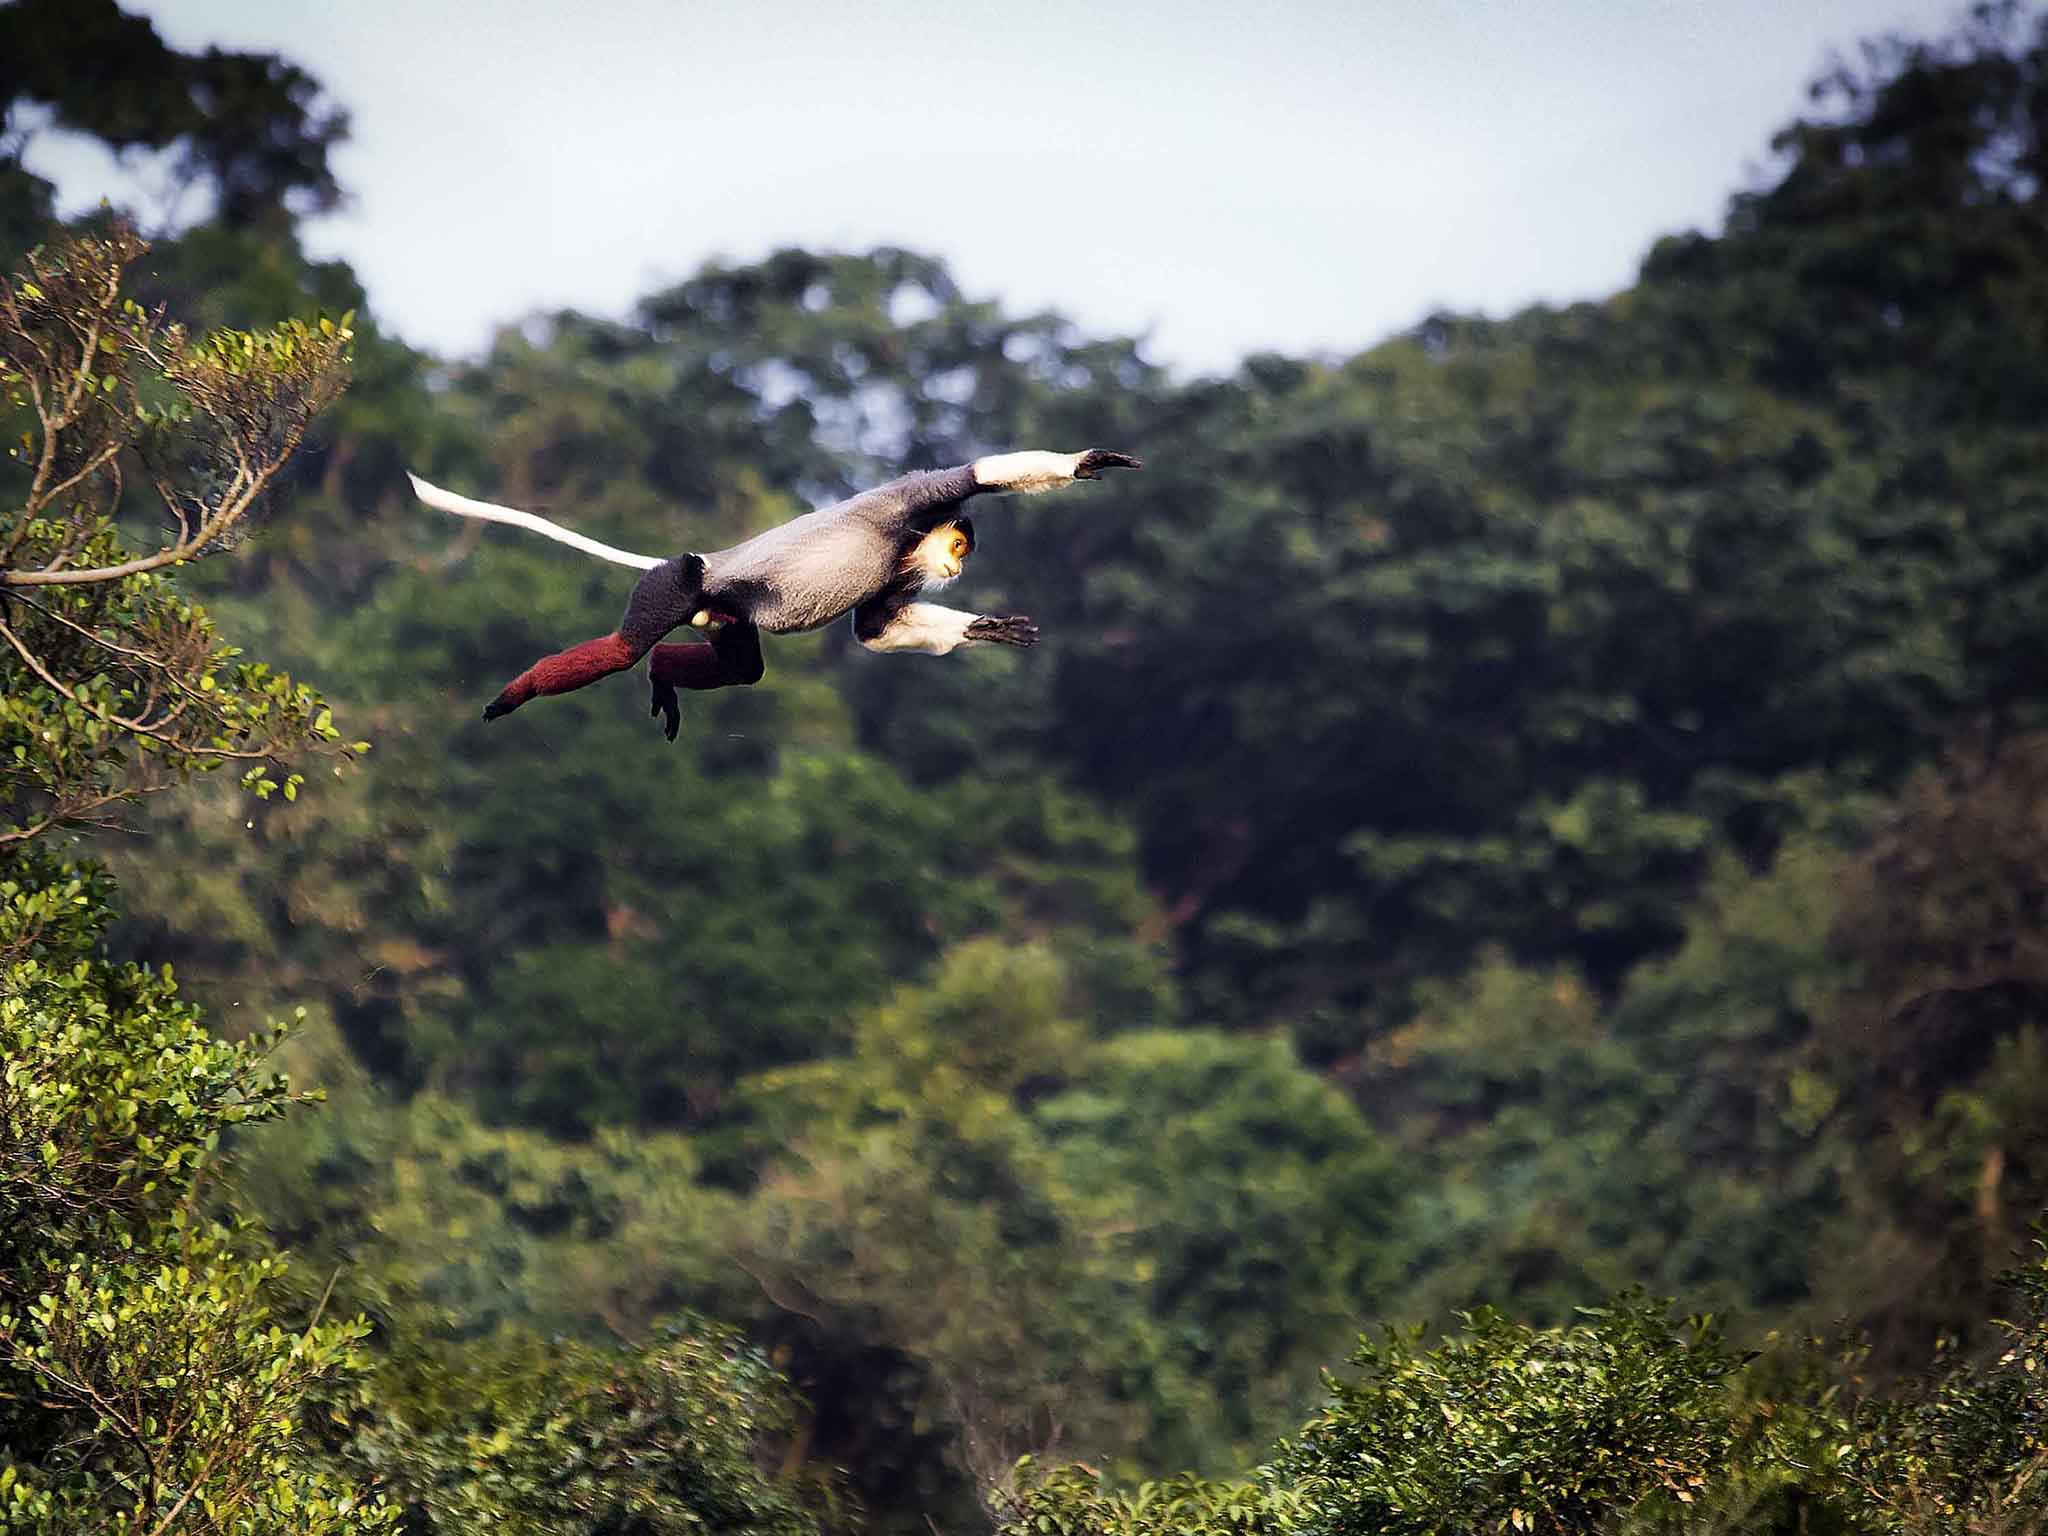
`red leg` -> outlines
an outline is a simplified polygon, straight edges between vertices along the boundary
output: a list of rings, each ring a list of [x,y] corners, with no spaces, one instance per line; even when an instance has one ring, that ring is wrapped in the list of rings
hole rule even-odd
[[[697,690],[709,690],[727,686],[720,657],[710,644],[686,643],[656,645],[649,654],[650,679],[655,685]]]
[[[672,742],[680,729],[680,709],[675,688],[703,691],[736,686],[749,686],[759,681],[765,671],[757,628],[751,624],[732,624],[712,636],[708,644],[685,643],[656,645],[650,654],[651,713],[663,716],[665,734]]]
[[[633,665],[662,637],[689,619],[699,606],[704,570],[703,558],[687,553],[647,570],[636,583],[617,631],[545,658],[520,675],[485,708],[484,718],[491,721],[515,710],[534,697],[568,692]]]
[[[622,634],[616,633],[582,643],[540,660],[508,685],[484,710],[484,718],[491,721],[513,711],[536,696],[566,693],[635,664],[647,648],[635,645]]]

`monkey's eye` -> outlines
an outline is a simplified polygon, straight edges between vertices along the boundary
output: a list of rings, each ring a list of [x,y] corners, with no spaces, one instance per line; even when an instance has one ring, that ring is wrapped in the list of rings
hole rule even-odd
[[[950,550],[955,557],[964,557],[968,550],[967,542],[963,537],[957,536],[951,541]]]

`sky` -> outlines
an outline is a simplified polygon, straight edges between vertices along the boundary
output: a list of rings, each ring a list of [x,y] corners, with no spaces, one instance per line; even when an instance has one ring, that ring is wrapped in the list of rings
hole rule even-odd
[[[1148,336],[1150,355],[1184,373],[1225,371],[1249,351],[1353,352],[1442,308],[1492,314],[1615,292],[1661,233],[1717,226],[1727,196],[1768,166],[1770,134],[1803,106],[1805,84],[1836,50],[1884,30],[1939,31],[1960,7],[1921,0],[1183,0],[1009,0],[750,0],[555,0],[130,0],[181,50],[211,45],[282,53],[321,79],[354,122],[335,164],[352,200],[306,229],[311,250],[353,263],[381,320],[407,340],[449,356],[475,355],[498,325],[560,306],[613,315],[711,259],[748,260],[783,244],[855,249],[888,242],[944,256],[967,293],[1022,311],[1056,307],[1092,332]],[[99,149],[44,133],[27,156],[77,207],[122,184],[123,172]]]

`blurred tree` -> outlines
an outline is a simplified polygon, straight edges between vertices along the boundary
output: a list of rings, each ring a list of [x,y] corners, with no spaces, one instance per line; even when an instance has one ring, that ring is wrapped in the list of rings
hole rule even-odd
[[[800,1385],[827,1381],[842,1417],[821,1427],[823,1452],[924,1487],[932,1508],[971,1511],[971,1487],[1027,1450],[1073,1436],[1084,1443],[1128,1441],[1138,1411],[1107,1389],[1103,1366],[1122,1329],[1142,1325],[1099,1290],[1100,1239],[1066,1202],[1050,1158],[1018,1100],[1034,1086],[1053,1082],[1084,1037],[1066,1006],[1066,975],[1047,947],[1012,948],[984,939],[952,951],[928,986],[903,988],[859,1020],[853,1057],[766,1074],[747,1086],[759,1134],[787,1144],[751,1202],[737,1257],[785,1318],[768,1336],[791,1351],[789,1370]],[[947,1431],[922,1454],[949,1453],[943,1482],[915,1463],[897,1470],[890,1452],[870,1445],[905,1409]],[[843,1374],[879,1352],[907,1357],[919,1370],[849,1379]],[[918,1395],[908,1406],[889,1401],[907,1387]]]
[[[1285,1046],[1198,1034],[1136,1033],[1091,1046],[1066,1005],[1070,982],[1049,951],[974,941],[950,952],[929,986],[905,990],[861,1020],[852,1059],[772,1073],[747,1085],[760,1136],[789,1144],[750,1201],[744,1262],[786,1317],[771,1336],[792,1343],[795,1377],[856,1356],[849,1343],[885,1347],[924,1363],[933,1416],[959,1426],[958,1464],[985,1486],[1020,1452],[1055,1443],[1129,1469],[1181,1461],[1209,1467],[1241,1458],[1304,1406],[1302,1379],[1386,1279],[1379,1257],[1401,1209],[1386,1154],[1355,1108],[1301,1067]],[[814,1400],[861,1390],[843,1381]]]
[[[685,1319],[636,1349],[585,1347],[513,1333],[452,1348],[428,1348],[385,1361],[352,1406],[349,1430],[336,1449],[339,1461],[388,1487],[409,1532],[438,1536],[506,1529],[546,1536],[700,1536],[814,1536],[822,1513],[845,1515],[827,1478],[770,1471],[772,1454],[795,1433],[798,1412],[785,1383],[729,1330]]]
[[[122,11],[113,0],[15,0],[0,9],[0,115],[8,128],[0,150],[0,202],[17,216],[0,224],[0,255],[9,259],[39,237],[52,205],[51,188],[20,165],[21,142],[29,131],[23,107],[42,107],[53,127],[94,136],[115,152],[168,151],[178,201],[196,184],[213,205],[202,215],[231,228],[264,225],[279,229],[300,215],[330,211],[342,198],[328,156],[348,135],[347,115],[320,99],[321,86],[310,74],[276,56],[208,49],[202,54],[183,54],[165,43],[147,18]]]
[[[1181,1444],[1155,1426],[1153,1462],[1215,1462],[1219,1439],[1242,1459],[1278,1424],[1307,1410],[1305,1382],[1353,1330],[1361,1309],[1382,1304],[1397,1276],[1392,1254],[1405,1227],[1404,1195],[1385,1145],[1351,1101],[1304,1068],[1287,1043],[1179,1030],[1126,1035],[1072,1061],[1068,1090],[1036,1106],[1033,1116],[1090,1227],[1116,1234],[1103,1262],[1128,1307],[1153,1321],[1162,1337],[1118,1362],[1122,1391],[1168,1404],[1183,1396],[1208,1405]]]
[[[1874,1329],[1878,1367],[1896,1369],[1918,1360],[1927,1337],[1945,1330],[1977,1344],[1999,1273],[2010,1263],[2030,1218],[2048,1202],[2048,1105],[2039,1068],[2048,1049],[2048,954],[2042,946],[2042,914],[2048,898],[2048,738],[2036,733],[2000,742],[1975,735],[1956,744],[1939,765],[1920,772],[1877,824],[1868,845],[1846,870],[1835,943],[1854,963],[1857,982],[1826,1015],[1814,1055],[1817,1068],[1842,1087],[1831,1133],[1855,1151],[1846,1227],[1888,1258],[1883,1265],[1830,1263],[1817,1281]]]

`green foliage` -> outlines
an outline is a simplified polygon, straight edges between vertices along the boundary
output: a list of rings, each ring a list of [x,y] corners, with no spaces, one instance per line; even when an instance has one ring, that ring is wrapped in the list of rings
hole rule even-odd
[[[571,1145],[517,1127],[483,1127],[464,1106],[427,1092],[398,1105],[330,1050],[298,1065],[335,1086],[335,1105],[286,1131],[238,1180],[272,1228],[322,1271],[339,1270],[336,1304],[366,1310],[390,1336],[467,1349],[503,1330],[637,1337],[680,1301],[749,1326],[811,1398],[830,1404],[805,1441],[811,1461],[850,1467],[859,1500],[891,1522],[906,1505],[963,1516],[973,1497],[961,1471],[992,1477],[1020,1451],[1046,1442],[1119,1448],[1118,1469],[1180,1458],[1214,1466],[1248,1453],[1307,1407],[1322,1351],[1350,1332],[1399,1205],[1386,1155],[1355,1108],[1293,1060],[1284,1044],[1155,1031],[1092,1041],[1072,1010],[1073,981],[1051,948],[972,941],[947,954],[930,984],[905,988],[857,1020],[851,1057],[743,1079],[726,1125],[691,1136],[611,1129]],[[1217,1201],[1239,1237],[1219,1239]]]
[[[1287,1042],[1177,1030],[1122,1036],[1074,1063],[1068,1090],[1037,1107],[1033,1118],[1055,1149],[1058,1169],[1093,1228],[1117,1234],[1104,1260],[1121,1300],[1161,1331],[1158,1339],[1120,1353],[1125,1389],[1203,1405],[1182,1413],[1183,1422],[1214,1419],[1239,1457],[1251,1452],[1274,1425],[1305,1412],[1314,1370],[1355,1328],[1360,1311],[1387,1295],[1396,1277],[1389,1254],[1406,1225],[1403,1194],[1389,1150],[1352,1101],[1304,1068]],[[1214,1459],[1199,1437],[1172,1448],[1182,1457]]]
[[[1330,1379],[1327,1404],[1268,1464],[1242,1480],[1180,1477],[1118,1489],[1087,1464],[1044,1467],[1025,1457],[990,1499],[1003,1532],[1187,1533],[1192,1536],[1247,1532],[1814,1530],[1849,1533],[2024,1532],[2038,1529],[2048,1506],[2044,1486],[2042,1353],[2048,1348],[2048,1269],[2039,1262],[2003,1278],[2024,1306],[2020,1321],[2001,1324],[2001,1348],[1975,1358],[1944,1349],[1931,1373],[1892,1395],[1844,1389],[1864,1382],[1867,1349],[1778,1340],[1761,1357],[1732,1354],[1708,1319],[1671,1320],[1666,1308],[1625,1293],[1568,1326],[1534,1330],[1487,1311],[1465,1315],[1463,1332],[1429,1349],[1414,1332],[1360,1347],[1358,1379]]]
[[[1020,1458],[1012,1487],[997,1493],[994,1502],[999,1531],[1045,1536],[1282,1536],[1286,1533],[1313,1530],[1315,1509],[1297,1491],[1265,1479],[1218,1481],[1187,1475],[1144,1483],[1129,1491],[1105,1487],[1099,1474],[1083,1464],[1041,1469],[1033,1458]]]
[[[0,1481],[0,1530],[30,1532],[367,1532],[391,1528],[399,1512],[334,1475],[306,1442],[299,1421],[308,1401],[362,1367],[367,1324],[291,1317],[286,1264],[260,1232],[201,1212],[198,1181],[227,1136],[274,1118],[298,1097],[260,1062],[269,1042],[216,1040],[162,972],[104,957],[108,881],[57,863],[30,844],[42,832],[84,824],[140,792],[241,760],[244,787],[294,800],[302,780],[281,767],[288,754],[339,739],[319,696],[238,656],[160,573],[213,552],[245,519],[345,376],[347,319],[188,339],[123,295],[123,274],[143,248],[120,226],[35,252],[0,294],[0,412],[17,438],[4,486],[19,499],[0,531],[1,661],[0,882]],[[153,552],[130,556],[115,525],[131,465],[143,467],[167,531]]]
[[[1082,1220],[1019,1099],[1029,1087],[1057,1074],[1084,1036],[1065,1008],[1065,977],[1052,951],[979,941],[950,954],[929,986],[904,988],[860,1020],[852,1058],[766,1074],[748,1086],[762,1130],[789,1142],[750,1203],[739,1258],[779,1308],[814,1319],[828,1335],[900,1352],[924,1364],[920,1409],[960,1424],[967,1468],[984,1477],[1053,1433],[1124,1437],[1145,1409],[1118,1400],[1104,1379],[1105,1354],[1117,1348],[1115,1329],[1139,1320],[1114,1312],[1102,1291],[1100,1238]]]
[[[1738,1435],[1732,1381],[1745,1362],[1726,1347],[1709,1319],[1673,1323],[1665,1306],[1625,1293],[1568,1326],[1534,1330],[1486,1309],[1462,1316],[1463,1332],[1428,1349],[1419,1331],[1359,1343],[1356,1378],[1328,1378],[1328,1401],[1268,1466],[1241,1482],[1178,1478],[1116,1491],[1084,1464],[1043,1471],[1027,1457],[992,1502],[1001,1530],[1017,1532],[1274,1536],[1279,1533],[1584,1532],[1612,1529],[1623,1516],[1648,1514],[1647,1500],[1673,1511],[1694,1504],[1724,1468]]]
[[[352,1414],[339,1459],[388,1487],[413,1533],[464,1533],[502,1528],[554,1536],[598,1536],[622,1530],[652,1536],[707,1532],[744,1536],[815,1536],[819,1514],[837,1508],[829,1483],[765,1471],[768,1458],[798,1430],[796,1407],[784,1381],[728,1329],[690,1321],[666,1327],[639,1349],[592,1348],[516,1335],[402,1357],[383,1366]]]
[[[604,1131],[585,1144],[562,1143],[526,1129],[482,1126],[468,1107],[428,1093],[394,1105],[331,1047],[305,1062],[331,1085],[330,1107],[271,1136],[267,1157],[240,1168],[237,1181],[272,1230],[323,1272],[337,1273],[336,1297],[370,1315],[387,1334],[422,1340],[473,1340],[507,1327],[551,1336],[604,1333],[638,1337],[684,1300],[702,1310],[741,1320],[759,1303],[757,1287],[728,1258],[743,1205],[731,1192],[704,1186],[704,1155],[680,1136]]]
[[[1333,1533],[1437,1532],[1451,1510],[1466,1530],[1592,1532],[1652,1495],[1688,1504],[1719,1466],[1733,1438],[1726,1382],[1741,1364],[1706,1318],[1673,1325],[1664,1304],[1624,1295],[1566,1327],[1535,1330],[1486,1309],[1462,1316],[1463,1333],[1432,1350],[1394,1333],[1382,1345],[1363,1341],[1353,1359],[1359,1378],[1332,1380],[1330,1405],[1306,1427],[1286,1466],[1320,1512],[1318,1528]]]
[[[112,1259],[165,1218],[224,1130],[273,1118],[294,1098],[284,1080],[262,1070],[263,1042],[225,1042],[212,1036],[166,974],[97,960],[92,952],[109,917],[106,881],[97,874],[17,857],[0,887],[0,955],[6,956],[0,999],[0,1045],[7,1063],[0,1099],[0,1275],[22,1284],[35,1254],[75,1247],[87,1258]]]
[[[287,322],[263,333],[220,331],[193,342],[122,294],[125,272],[146,247],[119,227],[105,236],[68,236],[48,251],[35,251],[0,293],[0,423],[9,438],[10,469],[0,479],[8,510],[0,520],[0,642],[0,846],[96,820],[140,793],[233,763],[254,793],[295,799],[304,778],[285,764],[306,749],[349,754],[320,696],[219,641],[209,617],[166,584],[162,571],[209,555],[236,532],[303,439],[309,421],[340,389],[347,369],[348,321]],[[131,556],[116,529],[129,463],[142,463],[168,531],[153,551]]]
[[[1111,1456],[1120,1473],[1177,1459],[1212,1466],[1240,1458],[1304,1408],[1313,1363],[1343,1335],[1382,1279],[1378,1242],[1397,1227],[1400,1204],[1387,1154],[1356,1108],[1303,1068],[1286,1046],[1197,1033],[1134,1033],[1095,1044],[1065,1008],[1066,978],[1051,951],[974,942],[949,953],[930,985],[905,989],[861,1020],[851,1059],[765,1075],[748,1085],[759,1131],[789,1143],[748,1203],[744,1262],[775,1303],[833,1333],[921,1361],[934,1407],[962,1425],[961,1459],[985,1486],[1019,1453],[1055,1441]]]
[[[2038,1241],[2035,1262],[2002,1278],[2022,1307],[2017,1320],[1999,1324],[2001,1350],[1982,1361],[1963,1358],[1904,1396],[1864,1402],[1852,1417],[1852,1435],[1835,1450],[1835,1473],[1870,1530],[1901,1535],[1940,1530],[2011,1532],[2038,1530],[2048,1518],[2048,1330],[2048,1262]]]
[[[1883,40],[1831,76],[1717,235],[1674,235],[1613,298],[1494,321],[1443,315],[1350,359],[1253,358],[1227,377],[1175,382],[1131,343],[979,300],[918,254],[790,252],[702,271],[613,322],[565,312],[503,331],[479,366],[444,368],[378,333],[353,273],[309,260],[277,208],[320,193],[330,115],[300,72],[239,64],[215,125],[271,123],[264,191],[231,206],[228,160],[206,161],[227,217],[159,246],[142,299],[256,337],[273,314],[356,311],[356,386],[269,481],[294,516],[178,577],[237,637],[328,684],[376,727],[379,768],[286,808],[201,784],[123,862],[134,911],[116,938],[254,1015],[304,998],[342,1041],[319,1067],[347,1103],[273,1128],[240,1185],[387,1351],[334,1445],[422,1471],[408,1519],[518,1525],[654,1506],[699,1386],[665,1398],[632,1355],[539,1336],[636,1338],[683,1305],[738,1322],[816,1405],[773,1450],[793,1466],[843,1464],[880,1530],[962,1527],[1017,1452],[1053,1446],[1096,1465],[1027,1476],[1001,1519],[1043,1530],[1313,1529],[1373,1522],[1843,1531],[2027,1518],[1969,1499],[2022,1473],[2031,1350],[1888,1409],[1791,1349],[1710,1391],[1711,1361],[1638,1308],[1574,1323],[1573,1305],[1637,1282],[1770,1325],[1840,1310],[1872,1324],[1863,1388],[1919,1361],[1937,1328],[1982,1346],[1988,1280],[2047,1193],[2038,632],[2047,602],[2041,19],[1994,5],[1935,41]],[[1029,609],[1048,635],[1029,657],[869,658],[835,633],[778,643],[763,688],[693,700],[684,742],[661,747],[631,686],[589,690],[483,732],[475,705],[536,655],[616,621],[617,573],[411,506],[399,470],[410,466],[641,549],[712,548],[901,467],[1087,441],[1130,443],[1151,465],[1088,515],[1051,500],[992,508],[968,582],[979,605]],[[0,613],[73,700],[5,649],[19,831],[50,815],[64,774],[92,795],[128,786],[120,636],[174,599],[141,579]],[[29,95],[116,145],[192,132],[189,64],[104,7],[11,6]],[[1489,1300],[1550,1329],[1487,1320],[1439,1351],[1397,1340],[1273,1469],[1238,1481],[1142,1480],[1172,1464],[1224,1475],[1313,1408],[1313,1366],[1357,1326]],[[255,341],[190,352],[216,393],[287,374],[332,340],[315,326],[261,356]],[[21,878],[12,956],[69,944],[83,887]],[[124,431],[175,382],[144,367],[81,396],[83,426]],[[148,60],[164,89],[76,89],[75,49]],[[288,717],[310,701],[220,660],[214,689]],[[1656,1440],[1572,1462],[1634,1402]],[[47,192],[0,168],[0,223],[48,208]],[[126,564],[135,530],[91,525],[78,558]],[[570,1455],[549,1405],[634,1465]],[[786,1485],[740,1481],[735,1518],[768,1520]],[[639,1428],[592,1423],[613,1381]],[[568,1505],[530,1441],[585,1479]],[[33,1125],[10,1164],[43,1178]]]
[[[274,1317],[271,1297],[283,1262],[219,1229],[189,1229],[176,1221],[167,1229],[150,1232],[120,1259],[46,1264],[32,1271],[17,1296],[0,1298],[0,1376],[33,1411],[0,1415],[0,1454],[13,1481],[15,1509],[0,1505],[0,1530],[57,1533],[89,1528],[124,1533],[258,1529],[315,1533],[369,1532],[391,1528],[397,1512],[338,1478],[309,1455],[298,1434],[300,1404],[329,1380],[362,1369],[362,1322],[284,1328]]]
[[[188,1209],[195,1182],[225,1133],[275,1117],[296,1096],[261,1064],[262,1043],[214,1040],[165,976],[97,954],[107,913],[105,880],[16,853],[0,889],[0,1281],[0,1531],[50,1533],[92,1529],[151,1536],[249,1529],[347,1534],[388,1529],[396,1513],[332,1475],[300,1440],[298,1418],[306,1399],[362,1366],[363,1322],[284,1324],[277,1315],[285,1264],[258,1233],[212,1223]]]
[[[1609,999],[1571,969],[1519,966],[1495,952],[1457,980],[1423,987],[1415,1016],[1377,1039],[1351,1071],[1357,1092],[1395,1117],[1402,1150],[1416,1172],[1410,1269],[1425,1278],[1405,1298],[1411,1312],[1491,1301],[1537,1319],[1563,1318],[1584,1297],[1645,1280],[1708,1304],[1765,1311],[1804,1305],[1819,1287],[1812,1277],[1844,1240],[1826,1226],[1846,1209],[1841,1147],[1831,1133],[1848,1087],[1821,1045],[1821,1030],[1856,970],[1831,939],[1851,858],[1828,844],[1799,838],[1759,873],[1728,859],[1717,864],[1673,954],[1637,967]]]

